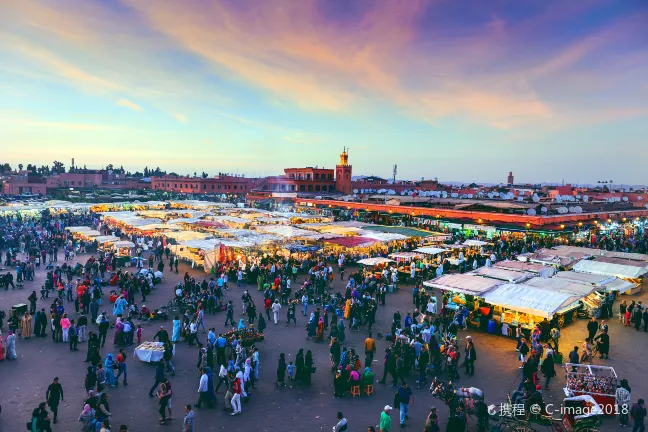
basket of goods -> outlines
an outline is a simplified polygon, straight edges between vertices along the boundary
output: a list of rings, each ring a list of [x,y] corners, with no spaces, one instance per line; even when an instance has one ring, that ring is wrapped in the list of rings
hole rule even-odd
[[[151,351],[164,352],[164,348],[163,344],[156,342],[144,342],[136,348],[138,349],[136,350],[144,350]]]
[[[227,332],[225,336],[226,340],[231,343],[234,339],[238,339],[240,344],[243,346],[250,346],[256,343],[264,340],[264,335],[260,333],[255,329],[242,329]]]

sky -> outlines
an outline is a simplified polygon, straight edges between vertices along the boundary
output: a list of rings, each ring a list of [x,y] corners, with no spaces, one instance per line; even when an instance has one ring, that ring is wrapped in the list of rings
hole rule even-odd
[[[645,163],[648,158],[648,3],[642,0],[231,0],[31,0],[0,3],[0,162],[50,164],[55,160],[98,168],[111,163],[131,170],[157,166],[177,173],[228,172],[252,176],[280,174],[285,167],[316,166],[332,168],[346,145],[354,174],[391,176],[393,164],[398,164],[398,179],[437,178],[442,181],[504,182],[510,170],[519,182],[592,182],[613,179],[615,183],[646,184]]]

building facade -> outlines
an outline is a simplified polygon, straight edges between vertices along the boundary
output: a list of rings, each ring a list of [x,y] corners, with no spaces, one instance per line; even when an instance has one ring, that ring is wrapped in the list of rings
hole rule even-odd
[[[151,177],[151,189],[164,191],[194,194],[245,194],[253,188],[255,180],[250,178],[229,176],[222,175],[217,177],[209,178],[170,176]]]

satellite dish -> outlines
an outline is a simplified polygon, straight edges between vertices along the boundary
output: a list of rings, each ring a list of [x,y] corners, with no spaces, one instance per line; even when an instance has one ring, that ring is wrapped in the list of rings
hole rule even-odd
[[[569,208],[568,206],[568,210],[570,213],[574,213],[575,211],[575,207],[571,206]]]
[[[458,194],[456,193],[452,193],[451,196],[453,198],[457,198],[458,196]]]
[[[532,216],[536,215],[536,210],[534,209],[529,209],[527,212],[527,214]]]
[[[640,201],[643,199],[641,196],[637,196],[637,200]]]
[[[467,194],[467,198],[472,199],[473,198],[473,194]]]
[[[547,208],[543,206],[542,208],[541,206],[541,211],[542,213],[546,213],[548,210]]]
[[[588,195],[584,195],[583,197],[583,201],[586,202],[590,201],[589,200],[589,196]]]
[[[562,199],[560,195],[556,195],[555,200],[556,202],[561,203],[562,201]]]
[[[624,202],[627,202],[628,201],[628,197],[625,196],[622,198]]]
[[[578,213],[582,213],[583,209],[580,206],[576,206],[575,208],[575,212]]]
[[[522,202],[523,200],[523,199],[521,196],[517,198],[518,202]]]
[[[353,189],[353,193],[356,194],[358,193],[358,189]]]

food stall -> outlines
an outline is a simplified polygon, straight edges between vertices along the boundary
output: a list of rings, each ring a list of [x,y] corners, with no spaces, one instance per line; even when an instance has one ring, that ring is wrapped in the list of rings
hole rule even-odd
[[[598,261],[598,260],[582,260],[576,264],[573,268],[575,272],[594,274],[605,276],[613,276],[634,284],[634,287],[627,292],[633,294],[640,292],[645,274],[648,273],[648,268],[644,267],[642,262],[625,260],[626,263]],[[628,265],[632,262],[635,265]]]
[[[563,324],[575,321],[577,319],[579,310],[584,310],[585,313],[583,317],[587,317],[594,316],[598,318],[599,314],[599,309],[601,304],[602,296],[596,292],[596,287],[590,284],[572,281],[560,278],[547,278],[535,277],[525,282],[525,284],[550,291],[557,292],[561,292],[581,297],[581,301],[576,303],[570,308],[566,308],[561,311],[564,319]],[[573,313],[566,313],[571,310]]]
[[[135,348],[134,353],[134,357],[138,358],[141,361],[150,363],[159,361],[163,358],[164,352],[164,344],[160,342],[144,342]],[[173,353],[175,356],[175,345],[173,345]]]
[[[471,311],[477,309],[480,305],[480,300],[485,293],[501,284],[503,282],[495,280],[467,274],[447,274],[425,282],[422,284],[427,287],[440,290],[447,298],[447,303],[443,302],[446,308],[455,309],[460,306],[465,306]]]
[[[131,258],[132,254],[131,253],[133,248],[135,248],[135,244],[130,241],[119,240],[114,242],[110,243],[116,252],[116,257],[118,266],[123,266],[130,263]]]
[[[584,364],[565,363],[566,383],[564,390],[565,395],[569,397],[573,396],[590,395],[603,409],[606,415],[614,415],[616,412],[616,391],[618,384],[618,380],[617,375],[613,367]]]
[[[561,327],[565,321],[563,314],[580,305],[579,301],[582,297],[558,291],[551,291],[523,283],[517,284],[510,284],[506,283],[498,286],[483,295],[484,302],[493,305],[493,320],[502,325],[502,334],[515,335],[515,328],[519,326],[527,334],[534,329],[535,325],[546,319],[551,320],[555,319]]]

